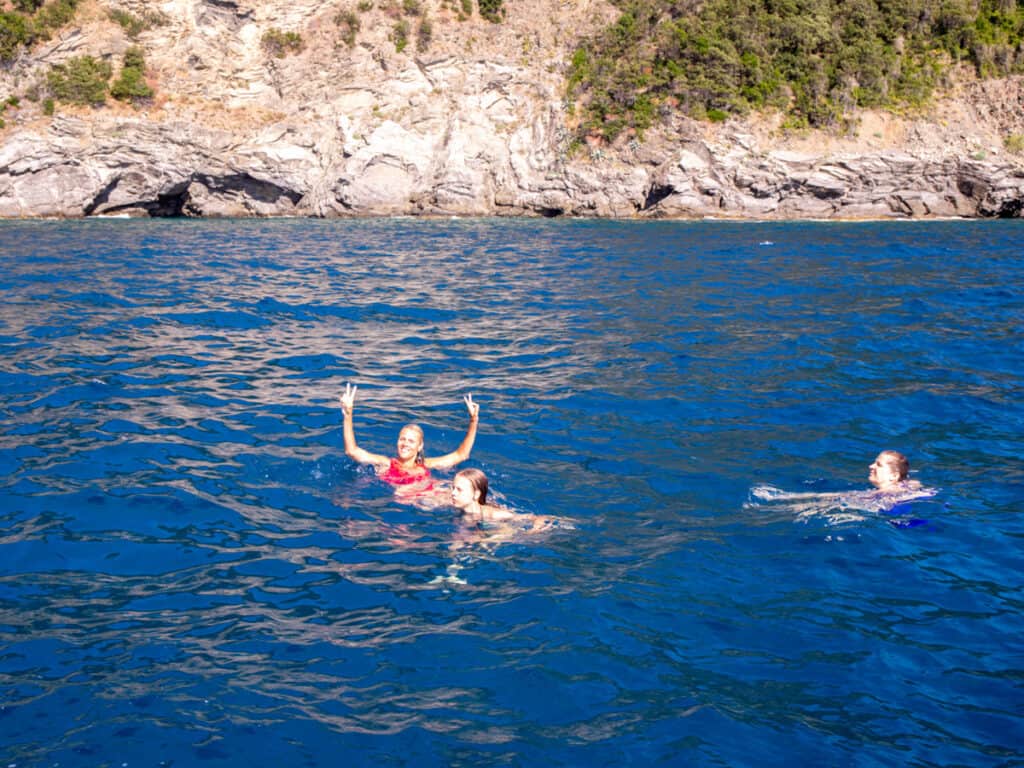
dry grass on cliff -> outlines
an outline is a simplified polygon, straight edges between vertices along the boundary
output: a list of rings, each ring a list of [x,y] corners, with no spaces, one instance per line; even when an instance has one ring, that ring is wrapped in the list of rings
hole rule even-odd
[[[747,121],[747,127],[762,145],[813,155],[862,155],[888,151],[908,151],[920,156],[938,157],[955,156],[981,159],[1002,156],[1014,162],[1020,161],[1015,137],[1024,136],[1024,77],[980,81],[965,71],[959,74],[954,88],[935,97],[925,108],[916,112],[899,113],[885,110],[860,110],[853,117],[853,129],[845,133],[822,131],[788,133],[780,130],[781,119],[775,116],[764,116]]]

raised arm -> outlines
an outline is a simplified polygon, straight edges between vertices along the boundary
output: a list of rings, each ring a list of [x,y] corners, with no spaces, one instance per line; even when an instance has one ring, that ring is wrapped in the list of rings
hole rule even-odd
[[[471,394],[463,397],[470,419],[466,434],[459,446],[455,451],[440,457],[424,459],[424,466],[433,469],[445,469],[453,467],[469,458],[476,437],[479,414],[479,405],[474,402]]]
[[[344,425],[343,430],[346,455],[359,463],[370,464],[377,466],[387,466],[390,461],[388,457],[371,453],[359,447],[355,439],[352,414],[357,387],[347,383],[345,391],[339,398],[343,414]]]

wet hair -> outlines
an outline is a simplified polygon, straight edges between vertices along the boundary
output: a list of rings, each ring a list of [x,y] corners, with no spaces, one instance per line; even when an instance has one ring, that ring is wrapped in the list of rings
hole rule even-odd
[[[884,459],[889,465],[897,471],[898,479],[902,481],[908,477],[910,467],[909,462],[905,455],[897,451],[891,450],[885,450],[880,453],[879,457]]]
[[[424,446],[424,433],[422,429],[418,424],[411,423],[402,427],[399,434],[407,430],[412,430],[418,435],[420,444],[420,449],[417,453],[415,463],[421,465],[424,463],[424,454],[423,450]]]
[[[475,490],[479,491],[479,497],[476,501],[481,505],[485,504],[489,486],[487,476],[480,469],[470,468],[459,471],[454,477],[464,477],[469,481]]]

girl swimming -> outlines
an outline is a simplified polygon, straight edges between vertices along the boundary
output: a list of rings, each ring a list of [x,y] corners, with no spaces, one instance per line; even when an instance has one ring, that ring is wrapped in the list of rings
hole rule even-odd
[[[482,530],[490,530],[511,532],[516,531],[531,533],[550,529],[553,525],[553,521],[530,514],[518,513],[508,509],[487,503],[489,484],[486,474],[478,469],[472,468],[459,471],[452,480],[451,499],[452,505],[461,512],[463,525]]]
[[[346,455],[360,463],[373,465],[379,477],[390,484],[396,486],[396,493],[404,495],[419,495],[435,489],[429,470],[451,468],[469,457],[476,437],[479,415],[479,405],[474,402],[471,394],[463,397],[470,419],[466,434],[456,451],[437,457],[424,457],[424,437],[422,429],[416,423],[403,426],[398,437],[395,457],[372,453],[359,447],[356,442],[353,423],[353,410],[357,387],[347,383],[345,392],[339,397],[344,419],[344,441]]]

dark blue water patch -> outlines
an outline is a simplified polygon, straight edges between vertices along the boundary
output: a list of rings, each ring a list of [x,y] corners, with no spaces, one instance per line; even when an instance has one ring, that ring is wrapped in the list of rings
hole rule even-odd
[[[59,300],[74,305],[81,305],[91,312],[97,309],[110,308],[124,309],[134,307],[135,303],[122,297],[103,292],[91,292],[69,293],[58,292],[50,298]]]
[[[318,355],[306,355],[285,357],[272,361],[273,365],[295,371],[301,376],[314,376],[326,372],[336,371],[340,364],[339,358],[333,355],[320,354]]]
[[[100,431],[112,435],[132,434],[136,435],[144,433],[143,428],[133,422],[122,419],[113,419],[106,422],[100,426]]]
[[[148,472],[153,468],[153,462],[170,462],[182,458],[199,460],[205,464],[211,463],[210,457],[196,446],[182,443],[161,443],[118,439],[118,437],[85,430],[82,435],[89,447],[76,453],[65,460],[56,459],[51,463],[62,465],[62,472],[66,477],[80,481],[94,481],[102,485],[103,479]]]
[[[26,329],[26,339],[40,340],[49,342],[53,340],[63,338],[75,336],[80,333],[80,329],[75,326],[63,326],[59,327],[47,326],[39,326]]]
[[[0,451],[0,474],[10,474],[26,463],[26,459],[38,458],[45,455],[43,451],[31,445],[17,445],[13,449],[9,449]],[[26,434],[26,432],[13,431],[13,435]],[[32,434],[31,430],[27,434]]]
[[[196,326],[242,330],[255,329],[271,325],[271,321],[264,319],[258,315],[241,311],[211,310],[206,312],[172,313],[165,313],[163,317],[186,326]]]
[[[253,306],[260,315],[277,314],[304,321],[314,321],[326,318],[334,318],[352,321],[361,321],[368,310],[362,306],[341,304],[336,305],[328,304],[292,304],[269,297],[265,297]]]

